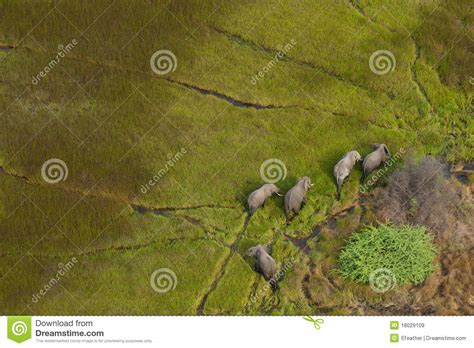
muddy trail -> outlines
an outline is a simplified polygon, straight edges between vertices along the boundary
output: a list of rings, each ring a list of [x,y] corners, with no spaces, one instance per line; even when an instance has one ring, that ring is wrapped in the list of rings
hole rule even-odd
[[[247,215],[244,225],[241,231],[237,236],[233,243],[232,243],[230,247],[230,251],[228,255],[224,260],[220,269],[215,278],[201,300],[198,307],[196,311],[196,315],[205,315],[204,311],[207,300],[210,294],[215,290],[225,273],[228,264],[231,259],[237,252],[238,247],[248,227],[250,221],[251,215]]]
[[[335,231],[336,227],[337,220],[346,216],[353,213],[356,207],[362,206],[362,201],[359,197],[357,200],[348,206],[329,215],[322,221],[317,224],[311,228],[311,232],[307,236],[299,238],[284,234],[285,238],[295,245],[299,249],[304,253],[307,254],[311,251],[308,245],[309,241],[317,237],[321,233],[321,229],[325,227]]]
[[[12,50],[13,48],[14,50],[14,47],[9,45],[4,45],[0,44],[0,52],[8,52]]]
[[[91,57],[83,56],[79,57],[69,53],[64,59],[76,61],[101,67],[102,68],[112,69],[133,75],[141,75],[163,80],[169,83],[177,85],[205,96],[210,96],[226,102],[235,107],[242,108],[252,108],[256,110],[279,109],[285,109],[298,107],[298,105],[285,105],[263,104],[255,102],[240,100],[223,92],[188,82],[157,75],[151,72],[147,72],[127,67],[115,62],[99,61]],[[18,47],[8,46],[0,46],[0,51],[9,51],[12,49]],[[37,52],[32,47],[26,46],[21,46],[21,48],[34,52]]]
[[[411,36],[410,37],[414,44],[415,48],[415,58],[411,66],[412,79],[414,83],[415,83],[417,87],[419,92],[428,106],[431,113],[433,110],[433,108],[431,100],[425,88],[421,82],[418,76],[418,72],[417,71],[416,66],[420,58],[421,52],[421,47],[418,43],[414,38],[415,37]]]
[[[450,168],[449,173],[455,177],[458,181],[465,185],[469,185],[470,181],[469,176],[473,174],[474,174],[474,163],[469,163],[465,164],[461,163],[462,164],[454,165]]]
[[[166,207],[155,207],[141,203],[136,203],[136,199],[130,199],[124,196],[120,196],[113,193],[102,191],[96,191],[73,187],[65,185],[49,185],[46,181],[16,173],[8,170],[1,166],[0,167],[0,175],[5,175],[16,179],[33,186],[40,186],[51,189],[58,190],[73,194],[111,201],[119,203],[124,203],[128,205],[136,212],[140,214],[151,213],[158,215],[167,216],[175,212],[184,210],[205,209],[203,208],[216,209],[233,209],[242,210],[244,209],[240,206],[213,204],[214,203],[192,205],[188,206]]]
[[[220,92],[209,89],[188,83],[169,78],[165,78],[165,80],[172,83],[177,84],[188,89],[195,91],[203,95],[209,95],[224,101],[236,107],[243,108],[253,108],[257,110],[272,109],[284,109],[291,108],[297,106],[273,105],[271,104],[267,105],[239,100],[233,97],[227,95]]]
[[[241,36],[211,25],[206,25],[212,30],[219,34],[224,35],[227,39],[240,45],[249,47],[256,51],[260,51],[267,55],[276,56],[277,54],[279,60],[293,63],[297,65],[315,70],[333,78],[341,82],[369,92],[372,91],[367,87],[360,84],[355,81],[343,76],[335,71],[330,70],[326,67],[306,61],[300,60],[282,53],[282,52],[277,49],[270,47],[266,47],[244,38]]]

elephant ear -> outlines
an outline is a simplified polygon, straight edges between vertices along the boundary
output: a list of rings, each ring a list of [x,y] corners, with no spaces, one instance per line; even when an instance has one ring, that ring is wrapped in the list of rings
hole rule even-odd
[[[377,150],[380,146],[382,144],[375,143],[371,145],[373,149],[373,150]]]
[[[280,189],[274,184],[272,184],[272,193],[276,193],[280,191]]]
[[[254,257],[256,252],[256,247],[250,247],[246,252],[246,256]]]

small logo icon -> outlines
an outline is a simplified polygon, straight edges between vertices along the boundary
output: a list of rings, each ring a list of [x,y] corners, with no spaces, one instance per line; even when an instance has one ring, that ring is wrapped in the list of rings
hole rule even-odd
[[[396,60],[394,54],[387,50],[379,50],[372,53],[369,60],[369,66],[372,72],[378,75],[384,75],[391,72],[395,69],[396,64]]]
[[[8,317],[7,322],[7,336],[9,339],[18,343],[21,343],[31,338],[31,317],[27,316],[15,316],[11,317]]]
[[[287,175],[287,169],[283,161],[273,158],[272,159],[268,159],[263,162],[260,167],[260,175],[263,181],[267,183],[272,184],[276,183],[285,179]]]
[[[398,330],[399,328],[399,322],[397,321],[391,321],[390,324],[390,329],[393,330]]]
[[[305,320],[313,323],[315,329],[320,330],[321,326],[324,322],[325,321],[321,318],[319,318],[315,319],[310,316],[306,316],[302,318]]]
[[[397,334],[390,334],[390,341],[391,343],[395,343],[399,342],[399,335]]]
[[[177,277],[174,271],[168,268],[162,268],[155,270],[152,274],[150,278],[150,284],[154,291],[160,293],[165,293],[176,288],[177,284]]]
[[[41,174],[44,181],[51,184],[55,184],[66,180],[68,176],[68,168],[66,164],[62,159],[53,158],[44,162],[41,169]]]
[[[158,75],[164,75],[175,71],[177,67],[177,59],[175,55],[172,51],[168,50],[158,50],[151,56],[150,61],[150,66],[153,72]]]
[[[396,285],[396,278],[394,273],[390,270],[386,268],[379,268],[372,272],[369,276],[369,283],[371,288],[376,292],[380,293],[384,293],[388,291],[393,289]]]

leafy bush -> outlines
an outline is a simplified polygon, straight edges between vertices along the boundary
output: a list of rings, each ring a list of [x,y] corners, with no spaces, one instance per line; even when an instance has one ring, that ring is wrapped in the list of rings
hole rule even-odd
[[[360,232],[353,234],[345,248],[341,253],[339,259],[340,267],[339,272],[345,278],[359,282],[368,283],[372,273],[379,269],[387,269],[393,272],[397,284],[418,284],[424,281],[435,269],[433,259],[437,252],[432,242],[432,238],[423,226],[383,224],[378,227],[369,226]]]

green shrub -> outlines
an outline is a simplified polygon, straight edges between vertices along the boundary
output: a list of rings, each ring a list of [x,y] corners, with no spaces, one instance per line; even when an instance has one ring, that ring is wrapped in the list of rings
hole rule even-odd
[[[432,241],[432,237],[423,226],[383,224],[378,227],[369,226],[361,231],[352,235],[339,258],[340,267],[338,272],[345,278],[359,282],[368,283],[372,273],[379,269],[387,269],[393,272],[397,284],[418,284],[425,280],[435,269],[433,260],[436,255],[436,249]]]

